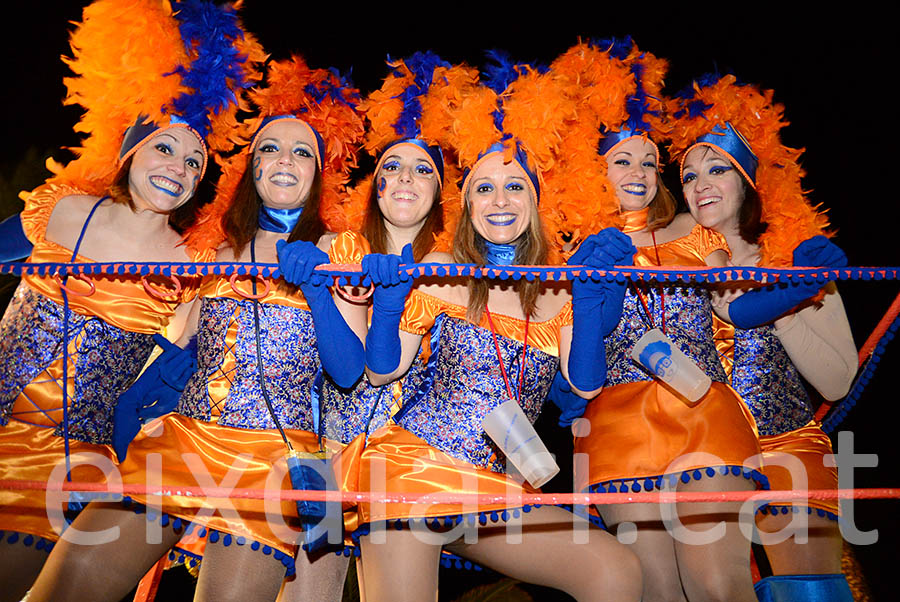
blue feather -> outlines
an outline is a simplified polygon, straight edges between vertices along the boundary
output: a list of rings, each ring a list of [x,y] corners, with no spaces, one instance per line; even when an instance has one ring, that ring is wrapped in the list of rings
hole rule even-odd
[[[400,139],[417,137],[420,133],[418,122],[422,115],[421,97],[427,93],[432,83],[434,72],[438,67],[451,68],[450,64],[433,52],[428,51],[415,53],[403,61],[413,76],[413,83],[406,88],[398,97],[402,102],[403,107],[394,128]],[[394,75],[399,77],[403,74],[398,70],[394,70]],[[391,62],[389,55],[387,60]]]
[[[217,6],[211,2],[203,0],[185,0],[173,3],[174,15],[179,22],[179,30],[186,49],[189,53],[196,53],[196,57],[187,68],[180,66],[174,72],[182,76],[182,83],[191,90],[175,99],[172,104],[174,111],[201,134],[208,135],[211,130],[210,115],[219,113],[230,104],[237,104],[237,99],[231,87],[246,88],[252,84],[244,79],[242,67],[248,57],[239,54],[233,43],[244,35],[238,24],[236,12],[229,6]]]

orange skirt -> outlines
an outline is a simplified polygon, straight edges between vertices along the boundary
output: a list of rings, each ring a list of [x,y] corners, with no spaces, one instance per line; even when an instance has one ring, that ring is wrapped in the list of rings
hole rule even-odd
[[[597,485],[619,480],[632,481],[637,490],[650,479],[710,467],[743,467],[738,473],[764,481],[758,472],[760,448],[754,419],[735,392],[726,384],[714,382],[705,396],[695,403],[690,403],[654,381],[642,381],[608,387],[587,406],[584,416],[591,423],[589,432],[575,439],[574,452],[588,455],[587,485]]]
[[[351,490],[399,493],[464,493],[506,495],[514,497],[505,503],[488,504],[434,503],[393,503],[359,504],[359,524],[364,525],[371,522],[387,520],[406,521],[413,518],[449,517],[495,512],[524,507],[521,503],[515,504],[515,495],[540,492],[504,474],[480,468],[442,452],[394,423],[389,423],[371,435],[366,446],[357,459],[358,467],[353,460],[342,462],[343,467],[358,476],[355,480],[344,475],[345,486]],[[345,451],[353,453],[352,445]]]
[[[819,423],[812,421],[799,429],[778,435],[760,437],[765,467],[763,471],[768,478],[772,490],[789,490],[794,488],[819,489],[838,489],[837,468],[825,466],[823,460],[825,455],[833,453],[830,437],[823,432]],[[803,506],[824,511],[836,519],[839,514],[839,500],[809,500],[803,503],[793,502],[775,502],[774,506]],[[799,460],[806,475],[806,486],[793,480],[790,467],[792,462],[785,467],[778,457],[783,454],[789,454]],[[793,466],[794,470],[799,470],[801,466]]]
[[[290,488],[286,462],[286,447],[277,430],[254,430],[219,426],[213,423],[196,420],[174,413],[148,424],[129,447],[127,459],[120,467],[123,483],[151,485],[267,489]],[[190,496],[150,498],[150,506],[168,514],[219,531],[261,543],[293,558],[300,530],[296,504],[292,501],[249,499],[226,499]],[[303,452],[318,451],[317,437],[312,433],[295,430],[285,430],[295,450]],[[148,505],[148,496],[133,496],[138,501]]]
[[[54,435],[54,428],[33,426],[16,420],[10,420],[6,426],[0,428],[0,479],[60,482],[66,478],[64,438]],[[56,542],[64,524],[62,516],[67,494],[52,494],[57,501],[48,509],[47,493],[43,491],[18,491],[0,490],[0,531],[13,531],[35,535]],[[70,439],[70,459],[73,466],[72,481],[106,483],[104,471],[115,470],[114,455],[111,446],[94,444]],[[92,465],[79,463],[88,460]]]

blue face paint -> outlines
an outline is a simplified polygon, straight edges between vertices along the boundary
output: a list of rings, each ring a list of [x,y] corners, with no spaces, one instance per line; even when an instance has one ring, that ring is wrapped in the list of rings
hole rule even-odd
[[[253,163],[254,179],[257,181],[261,180],[262,176],[262,171],[260,167],[261,161],[261,157],[257,156],[253,158]]]
[[[386,181],[385,177],[382,176],[378,184],[378,190],[379,196],[382,194],[386,187]]]

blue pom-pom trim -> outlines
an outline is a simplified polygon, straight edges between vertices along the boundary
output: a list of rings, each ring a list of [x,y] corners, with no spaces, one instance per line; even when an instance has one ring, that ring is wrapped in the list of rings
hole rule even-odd
[[[716,466],[685,470],[679,473],[675,473],[650,477],[640,477],[628,479],[615,479],[589,485],[588,491],[592,493],[638,493],[642,491],[650,491],[662,489],[665,482],[671,488],[675,488],[679,482],[687,484],[692,480],[699,480],[716,476],[729,474],[755,480],[764,491],[770,489],[768,478],[759,471],[732,465]]]
[[[26,547],[34,547],[36,550],[43,551],[49,554],[55,545],[55,542],[36,535],[14,531],[4,531],[0,530],[0,543],[5,543],[8,545],[12,545],[19,543]]]
[[[784,515],[790,513],[798,513],[805,509],[807,514],[811,515],[815,514],[820,517],[826,518],[836,522],[840,522],[840,516],[832,512],[820,508],[816,508],[803,504],[799,504],[793,503],[789,505],[771,503],[764,504],[757,509],[757,513],[765,515],[776,515],[780,514]]]
[[[470,525],[479,524],[483,527],[489,523],[508,522],[510,516],[518,518],[521,512],[529,513],[532,508],[540,507],[540,504],[526,505],[519,508],[491,510],[465,514],[447,515],[436,517],[401,519],[390,519],[383,521],[386,529],[402,530],[410,528],[410,523],[420,522],[427,527],[440,527],[442,522],[444,527],[450,528],[464,521]],[[371,523],[365,523],[359,527],[350,535],[354,544],[358,545],[360,537],[371,534]]]

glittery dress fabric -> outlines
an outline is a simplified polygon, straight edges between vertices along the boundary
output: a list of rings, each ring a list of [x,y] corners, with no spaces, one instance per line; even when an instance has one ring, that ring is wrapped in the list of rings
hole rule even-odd
[[[89,296],[90,286],[72,277],[67,280],[69,309],[66,313],[58,279],[26,274],[19,285],[0,325],[0,479],[47,481],[51,478],[65,479],[65,445],[63,435],[63,345],[69,358],[66,369],[67,417],[70,456],[74,464],[87,453],[97,454],[112,466],[111,434],[114,404],[139,373],[155,346],[151,336],[164,330],[178,303],[189,297],[191,287],[186,281],[183,292],[165,301],[147,294],[139,277],[95,275],[88,277],[96,289]],[[46,186],[30,198],[22,215],[24,231],[34,245],[30,262],[70,262],[74,252],[44,238],[46,226],[56,202],[65,196],[83,193],[66,186]],[[14,530],[56,541],[61,524],[50,524],[44,491],[1,492],[0,497],[0,530]],[[96,467],[80,466],[73,469],[72,480],[103,481],[104,477]],[[92,262],[88,258],[78,255],[75,262]],[[65,322],[68,321],[68,340],[64,339]],[[93,235],[89,224],[85,236]]]
[[[589,436],[575,438],[575,453],[588,454],[587,485],[596,490],[618,489],[634,491],[662,486],[664,477],[688,476],[699,478],[729,471],[762,481],[755,465],[749,470],[743,470],[744,461],[760,452],[755,424],[751,413],[728,385],[714,344],[710,293],[703,286],[663,282],[662,289],[654,282],[638,282],[640,290],[647,304],[648,317],[633,284],[629,284],[624,302],[623,315],[616,329],[606,338],[607,382],[602,392],[588,404],[584,416],[590,423]],[[653,327],[662,329],[665,320],[665,334],[713,380],[710,390],[696,403],[689,402],[658,381],[630,358],[631,349],[640,337]],[[652,247],[640,247],[634,259],[635,266],[670,266],[703,267],[706,258],[716,250],[727,249],[724,238],[696,225],[687,236]]]
[[[507,474],[503,455],[482,430],[481,423],[485,415],[508,398],[487,318],[476,326],[465,319],[466,308],[414,290],[408,299],[400,329],[417,334],[431,333],[430,355],[417,390],[404,402],[410,404],[405,413],[371,434],[362,454],[358,487],[362,490],[427,493],[454,492],[511,495],[534,492],[532,487]],[[571,306],[567,304],[558,315],[549,321],[530,324],[520,404],[531,422],[537,418],[558,366],[560,327],[571,324]],[[523,506],[513,502],[490,504],[359,504],[360,524],[397,519],[473,516],[478,513],[502,511]],[[523,320],[492,314],[502,358],[513,387],[517,386],[521,366],[525,324]]]
[[[201,305],[198,332],[198,371],[189,379],[175,412],[145,428],[132,444],[121,468],[124,482],[142,483],[147,478],[158,478],[168,485],[198,486],[212,481],[234,487],[260,489],[291,488],[286,473],[286,447],[269,413],[260,388],[253,302],[235,291],[228,278],[210,277],[201,284]],[[314,452],[320,448],[315,432],[319,417],[313,415],[313,400],[324,403],[321,393],[325,376],[321,368],[311,313],[299,290],[288,292],[281,280],[272,280],[268,294],[259,301],[260,339],[266,388],[280,422],[295,451]],[[235,499],[229,502],[233,511],[214,513],[223,500],[204,498],[178,498],[177,503],[163,502],[164,512],[237,537],[243,537],[292,556],[300,530],[294,501]],[[362,419],[357,411],[332,399],[336,406],[323,405],[325,447],[334,453]],[[363,253],[357,236],[346,232],[333,241],[329,256],[333,263],[359,263]],[[237,290],[252,293],[250,276],[235,281]],[[161,469],[155,472],[147,460],[161,454]],[[261,281],[256,284],[260,293],[266,288]],[[135,496],[136,500],[146,503],[147,497]]]
[[[772,489],[837,489],[837,469],[824,464],[824,456],[833,453],[831,441],[814,419],[810,400],[797,371],[771,324],[752,329],[738,329],[717,319],[717,342],[724,366],[734,388],[755,417],[759,430],[765,473]],[[806,503],[777,503],[779,507],[806,507],[824,511],[835,517],[839,515],[839,500],[810,500]]]

